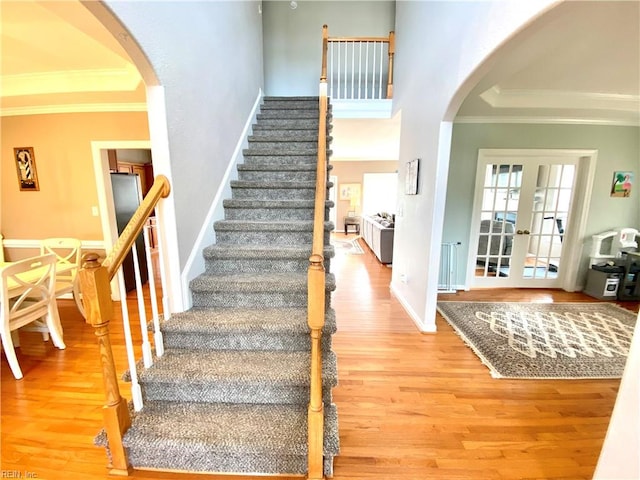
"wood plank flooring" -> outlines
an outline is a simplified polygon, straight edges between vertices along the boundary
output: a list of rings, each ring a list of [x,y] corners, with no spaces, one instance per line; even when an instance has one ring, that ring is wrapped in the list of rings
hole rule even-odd
[[[421,335],[389,290],[391,269],[379,263],[365,246],[365,255],[341,255],[331,262],[339,287],[332,300],[338,315],[339,332],[334,336],[334,349],[338,355],[339,385],[333,393],[339,412],[341,451],[335,462],[335,479],[417,480],[428,479],[590,479],[593,473],[615,401],[619,380],[556,380],[552,381],[491,379],[488,371],[441,317],[437,317],[438,334]],[[25,378],[17,382],[12,376],[4,357],[1,361],[1,471],[20,471],[22,478],[95,480],[108,478],[104,451],[92,445],[93,437],[101,429],[102,386],[94,334],[77,312],[71,300],[61,300],[60,309],[67,349],[59,352],[37,334],[24,334],[18,356]],[[593,301],[590,297],[555,290],[481,290],[443,295],[445,300],[572,301]],[[134,471],[133,479],[230,479],[224,476]],[[120,371],[126,369],[121,327],[113,326],[114,353]],[[637,311],[638,303],[626,303],[621,305]],[[126,383],[122,383],[123,396],[130,398]],[[244,476],[236,479],[265,478]]]

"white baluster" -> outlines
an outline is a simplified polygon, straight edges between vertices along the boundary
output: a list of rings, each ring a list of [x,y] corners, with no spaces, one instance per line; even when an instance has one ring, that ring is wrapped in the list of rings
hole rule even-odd
[[[139,319],[141,334],[142,345],[143,361],[145,368],[151,367],[153,363],[152,356],[151,347],[148,336],[148,328],[144,298],[140,273],[140,267],[136,244],[134,243],[132,249],[134,269],[134,275],[136,288]]]
[[[369,41],[367,41],[366,44],[365,68],[365,75],[366,79],[365,84],[365,93],[364,98],[368,100],[368,86],[369,82],[368,75],[369,70],[368,66],[369,62]]]
[[[359,53],[358,74],[358,99],[361,99],[362,76],[362,41],[359,41]]]
[[[121,305],[125,342],[131,380],[131,391],[135,411],[140,411],[143,407],[142,394],[137,375],[137,371],[136,362],[132,339],[127,302],[127,294],[124,281],[124,276],[121,266],[117,274],[121,301]]]
[[[149,277],[148,283],[149,287],[151,303],[152,317],[154,332],[154,343],[156,354],[159,358],[164,354],[163,336],[160,327],[159,314],[157,296],[155,285],[155,271],[152,260],[149,237],[151,229],[156,228],[149,225],[145,225],[144,232],[145,250],[146,254]]]
[[[378,98],[382,100],[382,88],[383,84],[382,83],[383,67],[384,43],[380,41],[380,57],[379,66],[380,64],[379,73],[379,91]]]

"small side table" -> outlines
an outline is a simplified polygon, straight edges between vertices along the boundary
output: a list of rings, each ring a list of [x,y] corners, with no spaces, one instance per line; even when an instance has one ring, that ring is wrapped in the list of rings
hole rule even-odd
[[[346,236],[348,232],[348,226],[354,226],[355,228],[355,233],[359,235],[360,231],[361,217],[357,216],[345,216],[344,219],[344,232]]]

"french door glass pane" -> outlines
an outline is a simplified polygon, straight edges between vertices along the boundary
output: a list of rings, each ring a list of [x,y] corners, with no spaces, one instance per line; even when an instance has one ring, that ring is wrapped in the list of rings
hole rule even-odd
[[[542,278],[549,279],[556,278],[559,273],[563,239],[570,209],[570,203],[575,176],[575,165],[539,165],[536,188],[531,211],[531,217],[530,234],[523,278]]]
[[[510,273],[510,263],[514,232],[516,223],[520,199],[520,192],[522,185],[522,165],[498,164],[490,164],[486,166],[482,198],[482,205],[480,215],[480,230],[478,243],[475,275],[480,277],[497,276],[509,277]]]

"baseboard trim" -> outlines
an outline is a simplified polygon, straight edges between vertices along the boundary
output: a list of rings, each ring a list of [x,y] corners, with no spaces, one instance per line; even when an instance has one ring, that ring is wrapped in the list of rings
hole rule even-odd
[[[436,333],[437,329],[435,323],[435,321],[433,325],[425,325],[422,321],[417,313],[413,309],[409,304],[404,297],[396,287],[393,281],[390,285],[390,291],[399,302],[416,326],[421,333]]]

